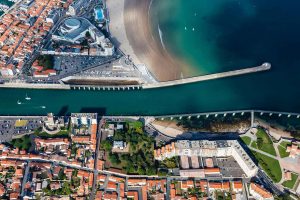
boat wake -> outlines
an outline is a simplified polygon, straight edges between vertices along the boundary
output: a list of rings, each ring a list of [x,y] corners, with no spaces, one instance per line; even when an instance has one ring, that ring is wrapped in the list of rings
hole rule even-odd
[[[163,40],[163,34],[158,24],[158,30],[161,43],[162,46],[164,50],[166,50]]]

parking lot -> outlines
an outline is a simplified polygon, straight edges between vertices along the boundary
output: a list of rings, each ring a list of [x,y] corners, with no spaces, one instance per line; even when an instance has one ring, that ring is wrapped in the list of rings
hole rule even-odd
[[[13,136],[15,136],[23,134],[32,132],[40,127],[42,127],[43,123],[43,121],[42,117],[37,117],[35,118],[18,118],[0,119],[0,142],[6,142],[11,140]]]
[[[237,162],[233,157],[229,157],[227,158],[217,158],[217,164],[220,169],[221,173],[223,176],[224,177],[243,177],[241,176],[245,173],[243,171]]]
[[[103,64],[104,63],[108,62],[108,61],[113,59],[113,57],[102,57],[78,56],[55,56],[55,69],[60,72],[60,75],[68,74],[73,73],[77,73],[90,67],[95,67]],[[105,66],[100,66],[103,68],[105,68]]]

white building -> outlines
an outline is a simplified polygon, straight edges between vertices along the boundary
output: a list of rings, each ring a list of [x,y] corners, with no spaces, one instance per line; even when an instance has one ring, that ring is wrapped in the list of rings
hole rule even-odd
[[[1,75],[4,77],[10,77],[14,76],[14,72],[13,69],[9,68],[1,68]]]
[[[67,12],[67,15],[75,16],[79,14],[80,11],[90,3],[90,0],[77,0],[72,3],[70,5]]]
[[[119,149],[124,150],[122,149],[126,148],[126,142],[120,141],[114,141],[113,144],[113,149]]]
[[[160,149],[154,150],[155,159],[159,160],[163,160],[166,158],[170,158],[176,156],[186,156],[190,157],[194,156],[209,157],[228,157],[232,156],[238,163],[246,175],[248,177],[252,177],[257,174],[258,168],[242,147],[237,140],[218,140],[214,141],[204,140],[191,141],[187,140],[179,140],[176,142],[165,146]]]
[[[102,32],[86,19],[81,17],[70,17],[66,19],[60,24],[60,25],[57,31],[52,35],[52,40],[60,42],[58,41],[68,42],[72,44],[79,44],[83,41],[87,34],[88,31],[93,42],[90,45],[90,55],[93,56],[110,56],[114,54],[115,50],[113,45],[107,37],[106,39],[104,35]]]

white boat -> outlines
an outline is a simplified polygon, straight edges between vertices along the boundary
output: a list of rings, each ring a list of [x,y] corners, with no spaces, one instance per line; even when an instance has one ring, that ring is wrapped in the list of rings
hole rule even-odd
[[[19,106],[21,103],[21,101],[18,100],[17,103]]]
[[[25,99],[27,100],[31,100],[31,96],[30,98],[26,93],[26,95]]]
[[[45,109],[47,107],[45,106],[41,106],[41,108]]]

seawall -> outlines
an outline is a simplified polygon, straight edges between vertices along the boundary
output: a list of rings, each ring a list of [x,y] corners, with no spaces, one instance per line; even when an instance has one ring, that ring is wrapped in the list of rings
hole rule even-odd
[[[162,82],[158,82],[147,84],[140,84],[138,79],[132,79],[134,81],[136,81],[136,84],[132,84],[131,82],[125,82],[121,84],[113,85],[109,82],[116,79],[106,78],[101,79],[104,83],[106,80],[108,85],[104,84],[95,85],[87,84],[44,84],[22,83],[17,83],[19,82],[14,83],[8,82],[9,83],[0,84],[0,88],[14,88],[37,89],[76,89],[101,90],[101,89],[106,90],[110,90],[110,89],[114,90],[118,90],[143,89],[147,89],[173,86],[198,82],[216,79],[253,73],[271,70],[271,63],[265,63],[260,66],[231,71],[225,72],[206,75],[188,78],[170,81]],[[73,78],[69,77],[63,80],[70,80]],[[129,77],[128,79],[124,79],[127,81],[131,80]],[[85,79],[91,81],[95,79],[93,79]]]
[[[226,72],[212,74],[194,77],[176,80],[170,81],[160,82],[148,84],[141,85],[143,89],[147,89],[163,87],[167,87],[172,86],[185,84],[198,82],[216,79],[224,78],[234,76],[242,75],[246,74],[259,72],[266,71],[271,69],[271,64],[269,63],[263,63],[261,66],[253,67],[237,70],[230,71]]]

